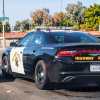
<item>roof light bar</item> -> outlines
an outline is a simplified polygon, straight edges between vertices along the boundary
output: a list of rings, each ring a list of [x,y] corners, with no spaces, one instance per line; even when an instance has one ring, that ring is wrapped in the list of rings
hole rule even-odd
[[[74,30],[71,28],[73,27],[43,27],[39,26],[34,28],[36,29],[34,30],[39,31],[49,31],[53,32],[60,31],[68,31],[66,32]]]

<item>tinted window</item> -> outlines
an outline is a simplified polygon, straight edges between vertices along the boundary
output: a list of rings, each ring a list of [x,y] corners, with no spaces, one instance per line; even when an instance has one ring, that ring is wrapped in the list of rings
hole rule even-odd
[[[34,44],[38,45],[42,44],[42,36],[38,34],[37,34],[34,39]]]
[[[33,36],[32,40],[31,38],[31,43],[29,44],[30,46],[35,45],[40,45],[44,44],[44,39],[45,41],[44,36],[41,31],[40,33],[38,32],[36,32]]]
[[[18,41],[18,45],[21,46],[27,46],[29,43],[33,38],[33,33],[28,33],[27,35],[20,40]]]
[[[94,43],[99,41],[100,40],[95,37],[84,33],[75,33],[77,32],[73,33],[75,32],[71,33],[64,33],[58,32],[60,33],[56,32],[54,33],[48,34],[48,37],[49,43]]]

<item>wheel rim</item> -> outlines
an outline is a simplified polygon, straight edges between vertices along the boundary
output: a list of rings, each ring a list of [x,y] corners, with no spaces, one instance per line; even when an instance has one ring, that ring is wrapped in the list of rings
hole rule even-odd
[[[6,57],[4,57],[3,61],[3,65],[6,72],[8,71],[8,62]]]
[[[40,84],[42,84],[45,80],[45,75],[43,67],[40,65],[38,65],[36,72],[36,81]]]

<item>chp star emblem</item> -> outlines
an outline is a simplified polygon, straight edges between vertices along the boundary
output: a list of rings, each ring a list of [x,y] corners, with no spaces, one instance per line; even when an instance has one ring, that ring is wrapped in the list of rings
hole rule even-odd
[[[19,67],[20,65],[20,60],[21,62],[20,56],[21,55],[17,53],[17,52],[15,52],[12,58],[13,63],[14,61],[15,66]]]

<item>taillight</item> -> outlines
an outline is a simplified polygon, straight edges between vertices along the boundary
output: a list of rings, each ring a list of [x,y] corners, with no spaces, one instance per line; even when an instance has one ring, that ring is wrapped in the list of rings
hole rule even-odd
[[[62,57],[71,56],[75,56],[76,55],[76,51],[72,51],[62,50],[63,51],[58,51],[56,55],[58,57]]]

